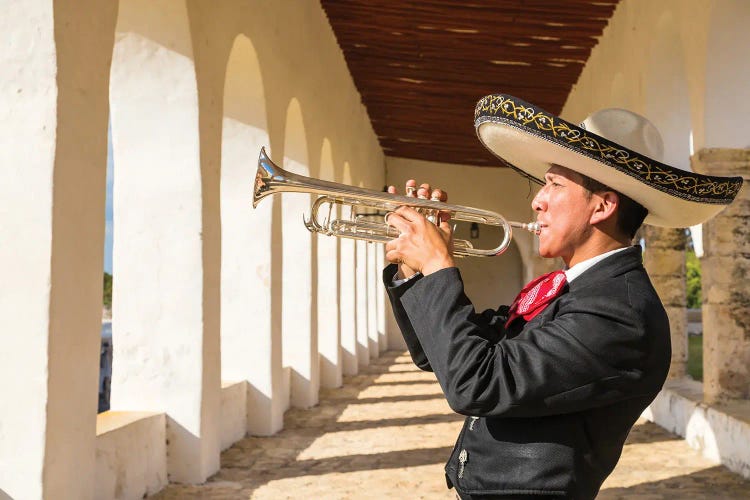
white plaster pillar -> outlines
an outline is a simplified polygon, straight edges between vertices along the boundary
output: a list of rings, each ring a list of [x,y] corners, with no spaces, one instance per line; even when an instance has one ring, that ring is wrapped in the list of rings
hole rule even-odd
[[[366,263],[367,267],[366,273],[367,281],[366,291],[367,311],[367,326],[369,341],[369,353],[371,358],[378,358],[381,351],[378,332],[377,315],[377,288],[380,282],[377,278],[378,276],[376,265],[377,246],[381,246],[381,244],[369,243],[366,246],[367,259]]]
[[[203,186],[219,186],[215,178],[201,179],[198,96],[187,12],[184,2],[121,0],[111,75],[111,118],[115,172],[114,205],[113,376],[111,410],[163,411],[167,413],[168,473],[170,482],[201,483],[219,469],[221,387],[216,276],[206,271],[219,268],[203,259],[219,258],[215,239],[220,233],[211,214],[218,214],[218,192],[203,192]]]
[[[382,281],[382,269],[385,263],[385,245],[378,243],[375,247],[375,265],[373,277],[375,286],[376,312],[376,327],[379,341],[380,351],[383,352],[389,349],[386,325],[386,304],[387,298],[385,288]]]
[[[283,252],[282,353],[283,365],[290,368],[290,406],[300,408],[309,408],[318,403],[319,371],[317,337],[312,335],[312,273],[311,234],[302,223],[302,216],[309,211],[311,204],[311,195],[296,193],[284,193],[281,198],[283,217]],[[286,159],[285,170],[305,175],[299,167],[294,167],[292,160]]]
[[[222,222],[221,339],[222,381],[247,380],[247,432],[253,435],[272,435],[283,428],[283,404],[280,396],[282,388],[281,338],[274,338],[271,320],[271,232],[273,205],[279,201],[274,197],[267,197],[254,210],[248,199],[248,180],[255,177],[255,163],[248,160],[257,156],[266,132],[225,117],[223,128],[222,159],[222,203],[221,214]]]
[[[686,306],[687,298],[685,268],[685,253],[687,237],[685,229],[666,228],[644,225],[642,229],[642,234],[646,242],[643,259],[650,278],[668,315],[670,325],[672,356],[668,378],[673,379],[685,377],[687,370],[688,339],[687,334],[687,310]]]
[[[369,366],[370,356],[370,342],[368,330],[367,276],[367,242],[360,240],[355,240],[356,253],[355,264],[355,297],[356,319],[356,348],[358,363],[360,367]]]
[[[341,337],[339,327],[339,271],[338,267],[339,257],[339,238],[331,236],[318,236],[318,292],[318,344],[320,364],[320,380],[321,386],[329,388],[341,387],[342,383]]]
[[[734,202],[703,226],[703,242],[704,254],[701,260],[702,279],[703,355],[703,383],[705,399],[710,402],[731,398],[750,399],[750,287],[746,281],[750,273],[750,190],[747,185],[750,180],[750,149],[711,148],[698,151],[692,158],[693,169],[703,174],[725,176],[742,176],[745,182]]]
[[[0,170],[0,275],[3,281],[0,296],[0,377],[3,381],[3,394],[0,403],[0,498],[89,499],[94,497],[96,417],[101,323],[106,161],[107,157],[107,92],[116,13],[114,1],[55,2],[34,0],[4,2],[0,19]]]
[[[342,239],[340,243],[340,321],[342,356],[342,367],[344,375],[356,375],[359,370],[357,342],[356,285],[356,241],[349,239]],[[349,207],[344,207],[342,216],[348,217]]]

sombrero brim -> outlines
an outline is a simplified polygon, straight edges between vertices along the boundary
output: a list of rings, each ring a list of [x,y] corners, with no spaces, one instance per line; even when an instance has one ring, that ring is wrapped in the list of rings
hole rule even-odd
[[[632,151],[512,96],[494,93],[479,100],[475,110],[475,127],[480,141],[496,156],[509,166],[540,182],[552,164],[564,166],[592,178],[633,199],[649,210],[645,223],[665,227],[688,227],[702,223],[714,216],[734,200],[742,185],[742,178],[709,176],[687,171],[664,164]]]

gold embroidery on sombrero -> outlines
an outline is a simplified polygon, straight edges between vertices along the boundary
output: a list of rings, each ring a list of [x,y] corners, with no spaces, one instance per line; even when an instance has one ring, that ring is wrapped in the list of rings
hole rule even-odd
[[[487,117],[497,117],[509,120],[562,140],[572,147],[576,147],[608,162],[622,167],[628,173],[655,184],[666,190],[675,191],[678,196],[685,198],[711,198],[720,202],[724,198],[732,199],[741,188],[741,183],[734,180],[713,180],[649,161],[646,157],[639,156],[607,143],[601,142],[562,120],[541,110],[536,110],[525,103],[517,103],[503,95],[489,95],[479,101],[475,109],[475,120]]]

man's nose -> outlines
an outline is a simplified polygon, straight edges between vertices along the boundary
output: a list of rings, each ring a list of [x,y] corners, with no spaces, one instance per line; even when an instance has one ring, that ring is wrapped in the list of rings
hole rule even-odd
[[[541,189],[543,190],[541,190],[536,194],[531,203],[531,208],[535,211],[542,211],[544,208],[543,194],[544,188]]]

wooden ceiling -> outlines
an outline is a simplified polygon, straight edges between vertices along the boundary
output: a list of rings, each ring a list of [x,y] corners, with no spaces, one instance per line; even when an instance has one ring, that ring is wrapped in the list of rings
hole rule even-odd
[[[321,0],[385,154],[389,156],[481,166],[500,166],[498,162],[477,140],[473,125],[474,106],[481,97],[494,93],[511,94],[556,114],[560,112],[619,0],[467,0]]]

